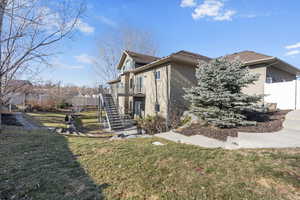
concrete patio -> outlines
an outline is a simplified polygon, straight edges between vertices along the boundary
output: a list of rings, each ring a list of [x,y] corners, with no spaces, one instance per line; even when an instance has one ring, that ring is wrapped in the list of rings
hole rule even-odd
[[[156,134],[157,137],[159,137],[176,142],[195,145],[208,148],[221,148],[228,149],[251,148],[291,148],[300,147],[300,110],[292,111],[286,115],[286,118],[283,124],[283,129],[277,132],[269,133],[249,133],[239,132],[237,137],[228,137],[226,142],[221,141],[200,135],[190,136],[190,137],[171,131],[166,133]]]

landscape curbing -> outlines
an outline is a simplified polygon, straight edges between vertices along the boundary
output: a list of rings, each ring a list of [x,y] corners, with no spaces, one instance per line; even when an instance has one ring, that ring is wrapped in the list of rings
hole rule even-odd
[[[155,136],[166,139],[171,141],[199,146],[207,148],[219,148],[230,149],[253,148],[295,148],[300,147],[300,110],[296,110],[288,113],[283,124],[283,129],[277,132],[267,133],[251,133],[239,132],[237,137],[228,137],[226,142],[221,141],[201,135],[187,136],[171,131],[170,132],[157,134]]]

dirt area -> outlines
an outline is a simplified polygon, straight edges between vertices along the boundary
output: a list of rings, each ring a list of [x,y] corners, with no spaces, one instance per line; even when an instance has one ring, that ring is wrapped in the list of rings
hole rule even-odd
[[[257,125],[255,126],[246,126],[234,128],[223,128],[223,129],[210,126],[206,127],[204,127],[199,124],[192,124],[190,127],[178,130],[176,131],[178,132],[188,136],[195,135],[203,135],[212,138],[224,141],[226,141],[228,136],[235,137],[237,137],[237,133],[240,132],[266,133],[278,131],[282,129],[282,125],[285,118],[285,115],[291,110],[281,110],[283,111],[279,111],[261,114],[253,114],[248,116],[248,119],[257,121]]]
[[[2,113],[2,123],[3,125],[14,126],[22,126],[22,124],[18,122],[14,114],[8,113]]]

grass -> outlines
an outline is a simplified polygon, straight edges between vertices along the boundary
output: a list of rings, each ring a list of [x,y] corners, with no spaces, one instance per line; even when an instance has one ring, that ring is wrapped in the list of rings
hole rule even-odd
[[[65,119],[65,115],[68,113],[64,113],[44,112],[39,112],[35,113],[28,113],[29,116],[36,122],[43,126],[49,127],[66,128]],[[101,132],[99,126],[100,128],[100,124],[98,121],[97,114],[98,110],[88,110],[90,111],[86,111],[80,112],[80,118],[82,122],[83,129],[85,133],[97,133]]]
[[[98,120],[98,114],[96,110],[93,110],[89,111],[85,111],[80,113],[80,117],[82,121],[83,127],[87,132],[92,133],[96,133],[100,131],[100,124]]]
[[[43,126],[50,127],[66,128],[65,119],[65,113],[44,112],[37,112],[35,113],[27,113],[33,120]]]
[[[249,200],[266,199],[274,200],[281,199],[300,199],[300,149],[289,149],[239,150],[205,149],[193,146],[169,142],[158,138],[136,139],[131,139],[119,141],[111,141],[100,139],[66,137],[44,132],[28,132],[20,130],[6,130],[0,136],[0,199],[119,199],[232,199],[245,199]],[[164,146],[156,146],[151,143],[154,141],[159,141],[165,144]]]

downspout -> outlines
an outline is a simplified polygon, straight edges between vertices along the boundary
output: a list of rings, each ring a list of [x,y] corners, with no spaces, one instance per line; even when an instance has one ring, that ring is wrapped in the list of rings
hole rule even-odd
[[[167,65],[166,68],[166,83],[167,87],[166,88],[167,100],[166,104],[167,104],[166,121],[166,131],[170,130],[169,129],[169,104],[170,96],[169,98],[170,93],[169,88],[169,66],[171,65]]]
[[[157,87],[156,72],[156,70],[154,70],[154,74],[155,86],[155,112],[157,117],[158,113],[157,108],[156,110],[158,103],[158,101],[157,92],[158,94]]]

